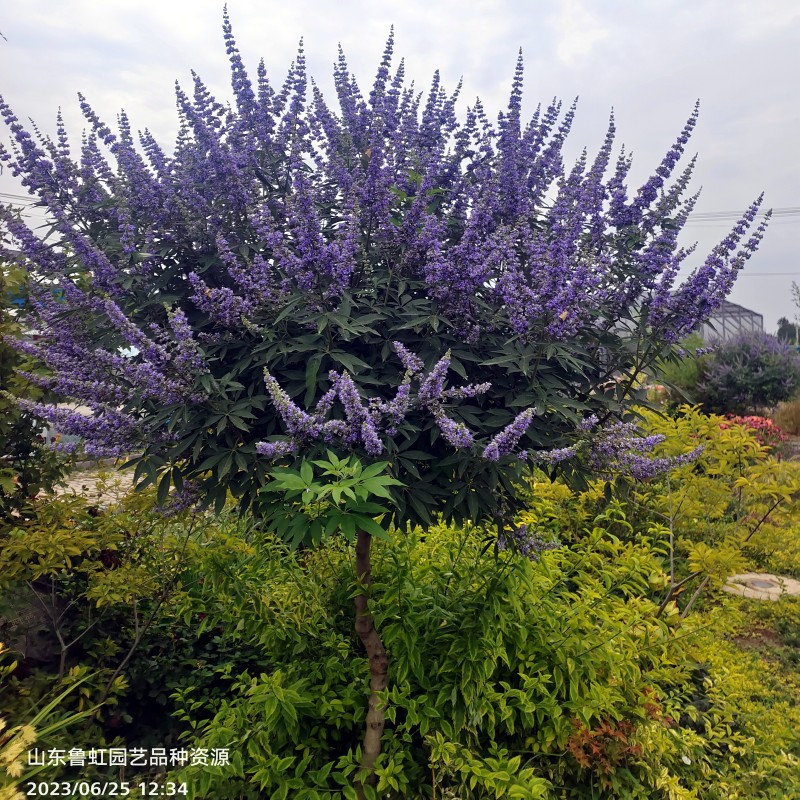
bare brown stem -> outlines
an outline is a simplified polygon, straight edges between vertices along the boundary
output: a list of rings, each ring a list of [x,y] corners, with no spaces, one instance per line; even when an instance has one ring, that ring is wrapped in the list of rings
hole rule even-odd
[[[754,534],[758,531],[778,505],[783,501],[783,497],[779,497],[763,516],[752,530],[748,534],[744,539],[744,543],[748,542]]]
[[[360,530],[357,535],[355,568],[362,590],[355,598],[355,628],[368,656],[370,673],[370,694],[360,769],[361,777],[357,781],[355,786],[359,800],[364,800],[364,785],[376,785],[377,779],[374,770],[381,746],[381,738],[385,723],[385,708],[379,700],[378,693],[386,689],[388,681],[388,657],[381,639],[374,626],[374,620],[368,609],[368,596],[372,581],[370,552],[372,535]]]
[[[706,587],[710,580],[710,576],[706,576],[706,578],[702,581],[693,594],[689,602],[681,615],[681,620],[687,617],[703,589]]]
[[[670,586],[668,593],[662,602],[656,614],[657,619],[663,613],[670,601],[678,590],[679,589],[702,573],[699,572],[694,572],[679,582]]]

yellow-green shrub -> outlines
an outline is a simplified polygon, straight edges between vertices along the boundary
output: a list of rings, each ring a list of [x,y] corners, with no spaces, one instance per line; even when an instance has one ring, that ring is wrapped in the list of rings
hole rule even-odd
[[[496,797],[567,798],[614,797],[648,798],[691,797],[682,757],[693,748],[705,754],[705,739],[671,722],[666,701],[681,709],[682,697],[670,700],[670,681],[679,675],[693,627],[674,616],[656,619],[657,606],[649,598],[653,576],[661,574],[660,560],[645,546],[607,534],[606,524],[625,525],[620,509],[593,522],[588,533],[573,546],[546,553],[535,563],[508,552],[494,554],[491,534],[476,528],[435,527],[394,533],[391,542],[375,542],[373,613],[392,662],[382,754],[377,769],[380,797],[492,798]],[[226,693],[212,697],[189,685],[174,694],[181,718],[191,727],[191,747],[232,747],[232,767],[190,768],[176,775],[200,798],[344,798],[355,769],[367,689],[363,677],[363,656],[349,629],[352,582],[347,549],[332,542],[315,552],[292,555],[275,542],[251,540],[244,548],[212,543],[193,552],[178,613],[203,630],[222,629],[229,640],[257,649],[259,667],[231,674],[229,665],[217,664],[217,673],[228,681]],[[689,777],[705,790],[715,779]],[[191,572],[203,577],[202,583],[189,580]]]

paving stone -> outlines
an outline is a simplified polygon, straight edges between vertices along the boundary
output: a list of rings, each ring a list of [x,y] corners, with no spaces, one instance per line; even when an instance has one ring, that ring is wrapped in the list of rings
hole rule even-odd
[[[800,595],[800,581],[788,577],[765,573],[744,573],[731,576],[722,588],[727,592],[748,598],[764,600],[777,600],[784,595]]]

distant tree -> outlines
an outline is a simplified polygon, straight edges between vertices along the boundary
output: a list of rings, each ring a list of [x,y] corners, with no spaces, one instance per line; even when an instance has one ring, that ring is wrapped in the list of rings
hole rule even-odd
[[[794,345],[798,344],[797,333],[797,325],[789,321],[786,317],[783,317],[778,320],[778,327],[776,335],[779,340]]]

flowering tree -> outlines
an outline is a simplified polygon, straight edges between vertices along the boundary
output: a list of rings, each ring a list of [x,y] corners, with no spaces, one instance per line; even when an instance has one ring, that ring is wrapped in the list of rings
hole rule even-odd
[[[508,107],[493,123],[478,100],[459,122],[455,110],[458,91],[448,95],[436,74],[426,98],[405,83],[403,62],[393,70],[391,36],[369,95],[362,95],[341,54],[334,68],[338,112],[308,82],[302,48],[281,88],[272,88],[262,61],[254,83],[244,69],[226,14],[223,30],[231,65],[233,105],[221,105],[195,74],[191,92],[176,88],[180,127],[174,152],[166,153],[146,129],[136,137],[123,111],[115,134],[80,97],[88,128],[75,155],[60,117],[55,139],[26,131],[5,101],[0,109],[12,135],[0,158],[50,213],[54,233],[44,242],[8,211],[2,223],[33,276],[32,309],[45,338],[24,348],[50,366],[51,376],[31,378],[92,409],[92,417],[36,405],[64,432],[82,436],[88,453],[117,455],[134,452],[137,479],[158,485],[160,497],[188,485],[221,508],[228,490],[257,511],[273,460],[300,461],[330,448],[389,463],[398,521],[428,522],[436,511],[454,519],[504,518],[518,501],[514,483],[526,463],[571,456],[584,419],[618,419],[636,396],[637,377],[717,308],[762,236],[767,219],[756,225],[761,199],[750,205],[732,231],[679,287],[675,276],[691,251],[678,246],[678,236],[697,198],[685,195],[694,163],[674,173],[697,119],[697,108],[651,178],[632,193],[626,183],[632,160],[623,152],[613,159],[614,119],[597,154],[566,168],[560,155],[576,109],[555,102],[522,121],[523,60],[518,61]],[[358,575],[369,574],[369,533],[359,532]]]

